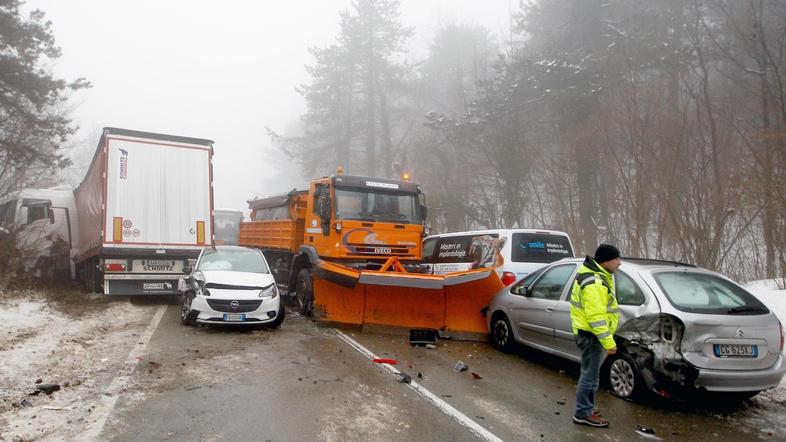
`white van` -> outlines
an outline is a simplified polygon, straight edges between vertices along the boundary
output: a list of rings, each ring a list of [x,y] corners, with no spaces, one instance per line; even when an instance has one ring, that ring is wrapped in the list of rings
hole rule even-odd
[[[482,256],[482,247],[476,246],[495,240],[505,241],[500,252],[503,259],[502,265],[497,270],[504,285],[508,285],[522,278],[533,271],[547,264],[563,258],[574,257],[574,251],[569,237],[565,232],[533,229],[491,229],[431,235],[423,241],[423,262],[429,273],[442,274],[493,265],[486,256]]]

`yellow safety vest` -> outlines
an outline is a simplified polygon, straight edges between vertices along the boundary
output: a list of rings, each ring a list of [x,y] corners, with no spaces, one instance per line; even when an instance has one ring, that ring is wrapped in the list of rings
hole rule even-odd
[[[611,275],[591,258],[589,256],[580,268],[574,281],[571,294],[571,306],[570,310],[573,334],[578,334],[579,330],[584,330],[593,333],[608,351],[616,346],[613,336],[617,329],[619,318],[619,311],[614,288],[614,282]]]

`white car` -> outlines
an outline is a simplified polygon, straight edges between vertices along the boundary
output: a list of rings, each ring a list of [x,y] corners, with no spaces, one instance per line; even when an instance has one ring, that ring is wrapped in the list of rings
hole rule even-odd
[[[186,325],[203,324],[256,325],[275,328],[281,325],[285,317],[285,307],[267,263],[261,251],[251,248],[232,246],[217,246],[203,249],[193,272],[186,280],[181,313],[181,322]]]

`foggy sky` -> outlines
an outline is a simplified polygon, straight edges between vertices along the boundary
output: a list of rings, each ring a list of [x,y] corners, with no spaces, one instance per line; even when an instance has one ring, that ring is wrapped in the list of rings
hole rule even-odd
[[[80,128],[73,145],[74,170],[69,173],[73,185],[78,184],[95,148],[102,127],[109,126],[214,140],[214,191],[216,208],[247,209],[246,199],[280,193],[305,184],[296,165],[271,147],[264,126],[281,132],[306,109],[304,99],[293,88],[309,81],[304,66],[313,62],[306,48],[313,46],[323,47],[333,43],[338,31],[339,12],[349,6],[350,0],[266,0],[262,1],[142,0],[28,0],[23,10],[42,9],[46,14],[63,54],[52,67],[56,76],[69,80],[85,76],[94,87],[74,94],[70,102],[73,118]],[[509,11],[517,8],[518,0],[402,0],[402,24],[415,27],[415,35],[410,41],[411,59],[423,58],[436,27],[447,22],[481,24],[501,39],[509,30]]]

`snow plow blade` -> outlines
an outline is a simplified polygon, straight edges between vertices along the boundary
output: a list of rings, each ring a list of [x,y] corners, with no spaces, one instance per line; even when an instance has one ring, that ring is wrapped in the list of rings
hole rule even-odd
[[[324,322],[365,326],[370,325],[438,330],[445,336],[455,337],[488,335],[486,320],[481,311],[503,285],[493,267],[439,275],[408,273],[395,258],[391,258],[379,271],[357,270],[323,260],[318,264],[313,281],[315,315],[317,319]]]

